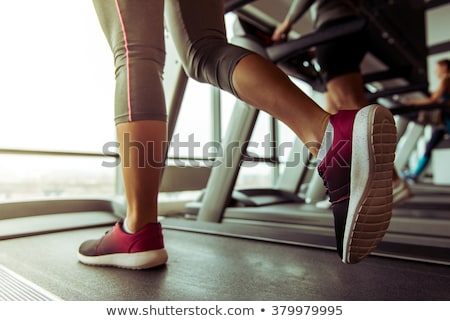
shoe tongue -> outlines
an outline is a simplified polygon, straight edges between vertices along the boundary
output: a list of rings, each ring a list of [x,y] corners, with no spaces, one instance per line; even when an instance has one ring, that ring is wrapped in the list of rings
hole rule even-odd
[[[317,161],[316,159],[317,164],[320,164],[327,154],[332,145],[333,140],[334,136],[334,129],[331,123],[332,122],[329,122],[326,129],[317,157]]]

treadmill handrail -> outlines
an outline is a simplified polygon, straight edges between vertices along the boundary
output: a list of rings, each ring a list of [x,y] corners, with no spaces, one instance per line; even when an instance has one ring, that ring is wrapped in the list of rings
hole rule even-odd
[[[255,1],[257,0],[225,0],[224,4],[225,12],[226,13],[232,11],[250,3]]]
[[[413,106],[401,105],[389,108],[390,111],[395,115],[401,115],[413,113],[421,111],[435,110],[438,109],[443,110],[450,107],[445,103],[435,103],[433,104],[424,105],[418,106]]]
[[[266,49],[267,53],[271,60],[275,63],[286,60],[296,55],[297,53],[337,38],[352,34],[362,30],[367,24],[367,20],[362,17],[356,17],[354,19],[344,22],[338,26],[328,28],[305,35],[298,39],[275,45]]]
[[[420,92],[427,93],[428,83],[419,83],[415,84],[404,86],[383,89],[383,90],[368,94],[368,99],[370,102],[374,102],[379,98],[380,98],[397,95],[415,92]]]

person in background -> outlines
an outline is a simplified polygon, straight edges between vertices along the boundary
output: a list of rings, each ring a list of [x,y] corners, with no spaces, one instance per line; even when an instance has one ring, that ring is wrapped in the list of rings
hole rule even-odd
[[[365,28],[356,33],[341,37],[317,46],[315,52],[318,63],[320,67],[320,72],[326,84],[326,103],[325,108],[330,114],[334,114],[341,110],[357,110],[369,104],[365,92],[363,79],[360,69],[360,65],[368,50],[369,44],[369,37]],[[273,41],[278,42],[286,40],[294,24],[309,11],[314,29],[318,31],[337,27],[345,22],[360,16],[357,0],[293,0],[289,10],[282,23],[278,25],[272,36]],[[394,205],[400,204],[411,197],[412,193],[406,181],[400,178],[394,169],[393,176],[393,201]],[[330,207],[329,201],[318,202],[318,207]]]
[[[78,259],[83,263],[91,265],[104,265],[132,269],[145,269],[165,264],[168,258],[164,243],[161,225],[158,221],[158,192],[166,145],[166,109],[161,77],[165,61],[164,26],[164,5],[169,29],[186,72],[192,79],[211,84],[231,93],[254,107],[265,111],[286,124],[310,147],[310,152],[318,158],[318,170],[328,188],[332,200],[338,253],[344,263],[357,263],[366,257],[380,242],[389,224],[392,212],[392,170],[396,144],[396,130],[392,114],[382,106],[374,105],[358,110],[343,110],[334,115],[327,113],[295,86],[286,74],[269,61],[254,53],[228,43],[224,23],[224,4],[222,0],[94,0],[94,5],[101,25],[113,53],[116,73],[115,118],[127,205],[126,218],[101,238],[83,242],[78,249]],[[333,142],[322,144],[326,131],[333,132]],[[371,232],[367,232],[365,223],[368,216],[376,218],[371,224]],[[382,202],[383,206],[372,206],[375,199]],[[373,135],[382,135],[381,140],[373,140]],[[379,131],[382,123],[385,130]]]
[[[414,100],[407,101],[405,105],[416,106],[427,105],[435,103],[445,103],[449,106],[440,113],[441,124],[433,129],[431,140],[427,143],[425,153],[419,160],[416,167],[412,170],[401,174],[402,177],[413,183],[417,182],[418,178],[426,168],[431,160],[432,150],[444,139],[445,135],[450,133],[450,59],[442,59],[437,62],[435,72],[436,76],[440,80],[437,88],[430,97]]]

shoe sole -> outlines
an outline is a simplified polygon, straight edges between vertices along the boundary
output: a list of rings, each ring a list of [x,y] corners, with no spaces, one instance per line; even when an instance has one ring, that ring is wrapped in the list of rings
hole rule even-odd
[[[109,266],[127,269],[138,270],[147,269],[163,265],[167,262],[168,257],[167,253],[165,249],[161,249],[155,250],[133,253],[123,253],[111,254],[96,256],[86,256],[78,252],[78,257],[79,261],[87,265],[98,266]]]
[[[342,261],[349,264],[358,263],[375,249],[381,241],[389,225],[392,214],[393,200],[392,177],[397,137],[396,129],[392,114],[384,107],[377,105],[370,105],[358,112],[355,118],[353,130],[351,175],[350,186],[350,197],[343,242],[343,252]]]

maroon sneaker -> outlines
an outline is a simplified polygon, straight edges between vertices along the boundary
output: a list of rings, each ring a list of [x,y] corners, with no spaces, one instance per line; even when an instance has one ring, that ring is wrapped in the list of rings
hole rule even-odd
[[[167,252],[164,248],[162,229],[160,223],[149,224],[134,234],[127,234],[122,228],[122,223],[116,223],[116,225],[99,240],[88,240],[81,244],[78,253],[78,258],[82,263],[90,265],[109,266],[131,269],[145,269],[154,267],[165,264],[168,258]]]
[[[381,241],[389,225],[392,212],[392,179],[393,165],[397,138],[395,125],[392,115],[388,109],[378,105],[371,105],[359,110],[344,110],[331,117],[330,121],[334,131],[332,145],[325,157],[318,167],[319,174],[323,179],[327,188],[334,215],[337,249],[344,263],[357,263],[371,253]]]

